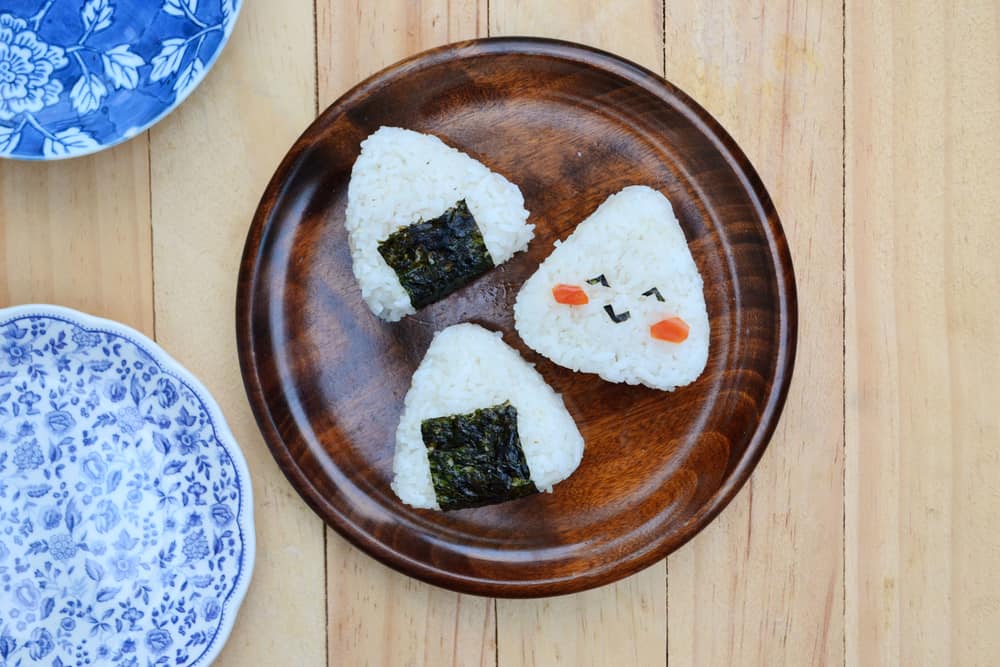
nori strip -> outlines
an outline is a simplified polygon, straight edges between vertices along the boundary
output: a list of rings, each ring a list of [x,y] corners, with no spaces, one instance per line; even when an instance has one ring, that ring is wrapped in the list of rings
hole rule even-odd
[[[600,274],[599,276],[586,280],[588,284],[594,285],[599,283],[606,287],[610,286],[604,274]]]
[[[407,293],[414,308],[420,309],[445,297],[494,267],[480,230],[465,201],[461,200],[440,216],[428,221],[420,221],[395,231],[386,239],[378,244],[378,251],[396,274]]]
[[[614,323],[622,323],[630,318],[630,311],[625,311],[619,314],[616,314],[613,307],[610,305],[605,305],[604,308],[605,311]]]
[[[664,298],[656,287],[654,287],[644,292],[643,292],[641,296],[655,296],[658,301],[663,302],[666,300]]]
[[[490,407],[479,409],[471,413],[422,420],[421,434],[428,453],[432,479],[438,504],[444,510],[478,507],[523,497],[537,492],[525,459],[517,431],[517,409],[508,402]]]

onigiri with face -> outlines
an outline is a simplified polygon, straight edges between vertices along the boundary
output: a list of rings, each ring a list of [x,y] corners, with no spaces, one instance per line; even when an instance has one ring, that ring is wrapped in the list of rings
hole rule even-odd
[[[707,364],[709,344],[709,323],[701,278],[669,200],[660,193],[646,186],[630,186],[610,197],[564,241],[560,243],[521,288],[514,309],[517,332],[528,346],[560,365],[576,371],[594,373],[611,382],[643,385],[669,391],[697,380]]]

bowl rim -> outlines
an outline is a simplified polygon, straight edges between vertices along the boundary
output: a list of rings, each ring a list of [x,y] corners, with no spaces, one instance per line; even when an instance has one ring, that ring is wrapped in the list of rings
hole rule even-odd
[[[210,665],[218,656],[230,637],[253,576],[256,560],[256,542],[252,480],[245,457],[224,416],[220,407],[203,383],[154,341],[134,328],[116,321],[95,316],[63,306],[41,303],[33,303],[0,308],[0,326],[25,317],[40,317],[54,319],[76,325],[88,330],[112,334],[125,339],[147,355],[160,366],[161,370],[172,375],[186,386],[207,409],[219,443],[230,457],[235,468],[241,500],[237,521],[244,538],[243,565],[238,572],[236,585],[223,602],[219,625],[208,647],[191,665]]]
[[[283,473],[317,515],[352,544],[380,562],[404,574],[456,592],[500,598],[532,598],[577,593],[623,579],[646,568],[679,549],[715,519],[743,487],[763,455],[779,422],[791,383],[797,347],[798,313],[796,284],[790,251],[775,205],[752,163],[730,134],[707,110],[662,76],[619,55],[578,43],[542,37],[506,36],[459,41],[416,53],[365,78],[327,107],[295,141],[275,171],[263,193],[248,230],[239,275],[236,304],[236,327],[241,373],[251,407],[262,434]],[[775,270],[777,323],[775,373],[757,425],[742,456],[717,489],[689,520],[678,527],[676,531],[651,542],[642,550],[584,573],[543,579],[499,580],[437,569],[427,562],[411,558],[372,536],[320,492],[284,443],[267,401],[256,358],[255,305],[258,278],[257,261],[276,205],[290,176],[299,168],[301,159],[326,126],[359,98],[378,90],[386,80],[449,61],[512,54],[561,60],[584,67],[595,68],[630,82],[675,109],[709,138],[747,192],[752,194],[756,220],[760,223]]]

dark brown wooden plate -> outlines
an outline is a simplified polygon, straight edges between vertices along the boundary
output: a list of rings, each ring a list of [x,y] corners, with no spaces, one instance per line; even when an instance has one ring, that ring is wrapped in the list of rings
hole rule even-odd
[[[790,381],[796,344],[796,289],[788,248],[770,198],[743,152],[708,113],[661,77],[611,54],[551,40],[512,38],[464,42],[425,52],[384,70],[351,90],[324,112],[292,147],[265,192],[250,229],[241,268],[237,305],[237,330],[243,377],[257,420],[280,467],[314,510],[346,538],[377,559],[409,575],[459,592],[514,597],[563,594],[605,584],[640,570],[679,547],[713,519],[746,481],[774,431]],[[515,333],[511,306],[521,284],[560,240],[611,194],[632,183],[661,189],[673,202],[704,280],[712,331],[708,367],[698,382],[672,393],[615,384],[560,368],[526,348]],[[413,510],[397,500],[390,488],[395,429],[411,376],[436,330],[468,320],[501,332],[564,398],[587,443],[578,471],[554,491],[497,506],[447,513]],[[381,125],[400,126],[437,135],[520,185],[537,232],[529,250],[444,300],[394,325],[381,322],[366,309],[352,274],[344,221],[348,180],[362,140]]]

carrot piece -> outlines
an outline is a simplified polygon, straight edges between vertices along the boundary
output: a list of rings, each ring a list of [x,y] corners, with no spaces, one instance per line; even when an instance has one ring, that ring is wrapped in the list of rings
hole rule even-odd
[[[650,327],[650,335],[655,339],[675,343],[681,343],[687,339],[690,327],[684,320],[678,317],[672,317],[657,322]]]
[[[585,291],[580,287],[575,285],[561,284],[557,284],[552,290],[553,297],[557,303],[574,306],[587,304],[589,299]]]

